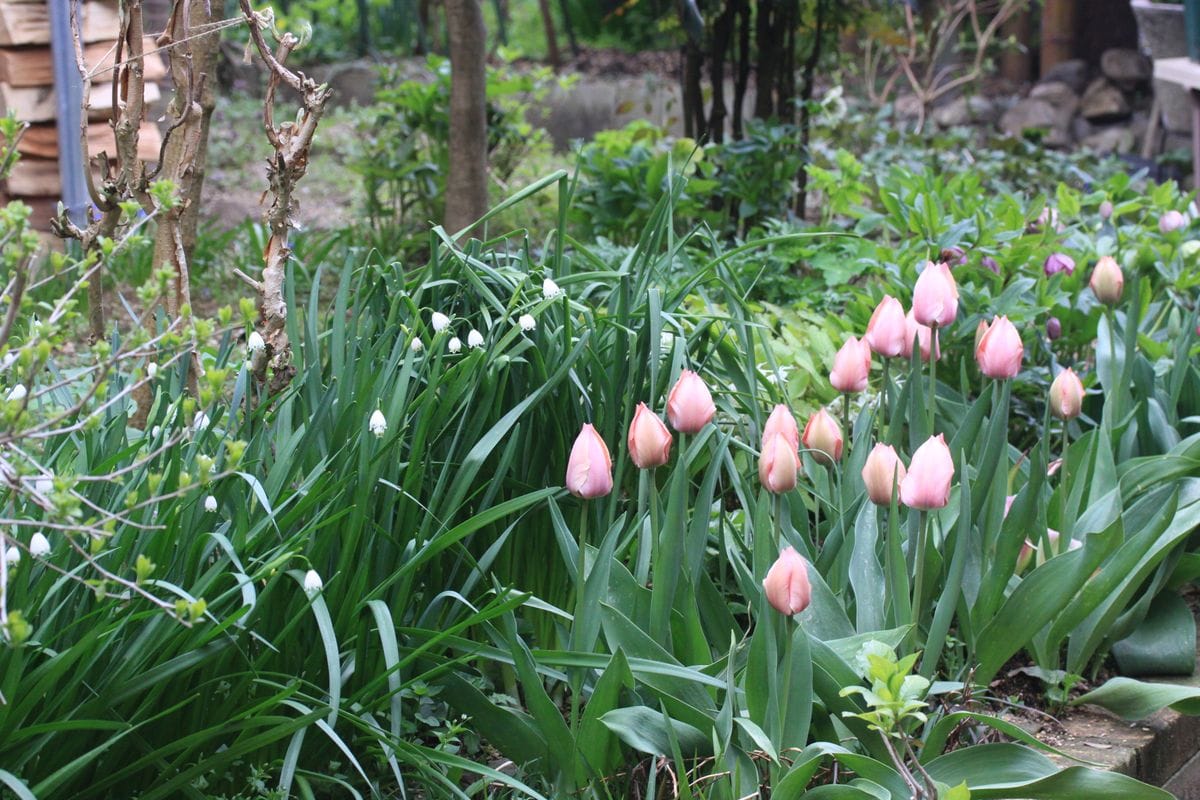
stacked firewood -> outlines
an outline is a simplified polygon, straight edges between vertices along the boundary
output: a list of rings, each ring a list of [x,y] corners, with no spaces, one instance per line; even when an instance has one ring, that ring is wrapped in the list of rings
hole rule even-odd
[[[73,135],[70,141],[60,142],[56,126],[57,112],[48,3],[74,2],[70,0],[0,0],[0,113],[10,113],[31,125],[19,145],[21,158],[5,184],[0,202],[18,198],[32,207],[34,227],[47,230],[61,195],[59,155],[64,147],[81,147],[81,135]],[[94,170],[102,153],[115,157],[115,138],[111,123],[114,103],[124,102],[114,91],[114,62],[117,56],[120,25],[116,0],[88,0],[79,6],[83,59],[91,79],[87,135],[89,158]],[[145,39],[144,50],[145,99],[151,104],[161,96],[157,82],[167,77],[166,65],[152,38]],[[162,140],[159,130],[152,122],[144,122],[139,137],[139,156],[146,161],[157,161]]]

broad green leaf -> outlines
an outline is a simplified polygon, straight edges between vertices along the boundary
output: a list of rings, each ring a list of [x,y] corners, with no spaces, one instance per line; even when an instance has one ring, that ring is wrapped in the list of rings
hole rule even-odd
[[[1073,700],[1072,705],[1092,704],[1100,706],[1127,720],[1141,720],[1166,707],[1188,715],[1200,715],[1200,687],[1161,683],[1149,683],[1123,677],[1114,677],[1099,687]]]
[[[663,713],[643,705],[611,710],[600,717],[599,721],[616,735],[628,746],[642,753],[659,756],[671,755],[671,738],[672,732],[684,754],[691,757],[710,753],[710,743],[706,735],[686,723],[665,717]]]

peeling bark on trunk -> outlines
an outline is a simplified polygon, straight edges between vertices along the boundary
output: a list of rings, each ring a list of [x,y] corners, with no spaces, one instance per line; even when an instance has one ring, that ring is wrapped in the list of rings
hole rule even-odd
[[[446,0],[445,9],[450,47],[451,75],[449,154],[444,227],[452,236],[474,224],[487,211],[487,148],[485,55],[486,31],[479,0]]]

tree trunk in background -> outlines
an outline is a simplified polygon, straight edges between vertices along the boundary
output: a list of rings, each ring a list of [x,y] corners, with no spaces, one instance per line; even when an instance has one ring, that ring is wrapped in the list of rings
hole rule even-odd
[[[486,32],[479,0],[446,0],[445,7],[451,66],[449,156],[444,227],[451,236],[476,222],[487,211],[487,150],[485,57]]]
[[[1040,68],[1043,73],[1051,67],[1074,57],[1074,46],[1076,15],[1076,0],[1045,0],[1043,10]]]
[[[793,210],[800,219],[804,219],[807,211],[809,150],[811,133],[811,103],[814,93],[817,66],[819,66],[822,51],[828,0],[817,0],[815,11],[815,21],[813,38],[809,53],[804,64],[804,70],[800,101],[801,150],[804,156],[804,163],[797,176],[797,193]]]
[[[690,38],[684,46],[683,71],[683,110],[685,125],[685,136],[700,139],[706,136],[706,122],[701,81],[702,77],[703,52],[702,47]]]
[[[709,70],[712,87],[712,105],[708,123],[709,135],[713,143],[723,143],[725,136],[725,122],[727,115],[724,92],[726,54],[729,48],[735,23],[735,0],[726,0],[721,12],[714,24],[711,49]]]
[[[561,68],[561,56],[558,45],[554,22],[548,0],[538,0],[540,12],[542,17],[547,46],[548,57],[554,71],[558,72]]]
[[[1006,40],[1011,37],[1016,42],[1016,47],[1004,49],[1000,58],[1000,73],[1006,79],[1018,85],[1031,81],[1033,74],[1033,55],[1031,50],[1032,30],[1032,12],[1027,8],[1017,13],[1005,23],[1001,30],[1001,38]]]
[[[750,54],[750,42],[751,12],[748,0],[734,0],[736,7],[736,14],[739,18],[736,72],[734,86],[732,136],[735,141],[741,140],[743,136],[744,103],[751,69]]]
[[[755,18],[757,54],[756,89],[754,116],[761,119],[765,119],[775,116],[776,111],[774,103],[775,73],[775,59],[777,55],[777,49],[773,44],[775,36],[773,15],[775,0],[757,0]]]
[[[560,0],[559,4],[563,22],[563,28],[566,33],[573,58],[578,58],[580,54],[580,50],[571,19],[568,6],[566,0]]]
[[[167,115],[170,120],[179,119],[187,109],[187,115],[182,124],[170,133],[164,153],[160,177],[174,181],[178,185],[181,202],[160,219],[156,233],[153,264],[157,267],[167,263],[176,271],[176,285],[172,297],[168,299],[168,311],[178,315],[180,305],[190,302],[188,265],[195,243],[204,177],[208,132],[214,101],[215,66],[220,34],[195,35],[193,31],[218,19],[209,0],[179,0],[179,6],[171,17],[166,34],[172,42],[181,43],[168,50],[170,68],[176,91]],[[189,81],[189,69],[192,84],[199,89],[194,97],[185,97]]]

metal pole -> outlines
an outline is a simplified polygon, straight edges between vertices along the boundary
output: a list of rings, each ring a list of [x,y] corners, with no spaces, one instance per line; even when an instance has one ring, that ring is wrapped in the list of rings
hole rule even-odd
[[[81,127],[82,101],[82,78],[77,69],[68,3],[78,0],[48,0],[57,118],[58,152],[63,203],[72,222],[83,227],[86,222],[86,212],[89,201],[86,188],[83,155],[78,144]]]

